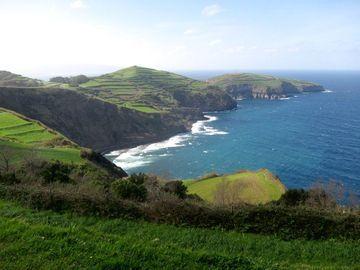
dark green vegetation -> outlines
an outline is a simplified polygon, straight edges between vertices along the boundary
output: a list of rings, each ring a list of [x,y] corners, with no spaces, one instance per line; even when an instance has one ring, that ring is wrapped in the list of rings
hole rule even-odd
[[[0,201],[0,269],[87,269],[91,268],[100,269],[316,269],[358,269],[360,246],[358,241],[342,241],[336,240],[314,241],[300,240],[284,241],[272,236],[260,236],[235,232],[226,232],[216,229],[212,230],[204,229],[182,228],[166,225],[158,225],[140,221],[132,221],[121,219],[115,219],[109,220],[96,217],[75,217],[71,215],[55,213],[50,211],[42,212],[36,212],[20,207],[16,204]]]
[[[354,239],[360,239],[360,217],[356,209],[340,208],[331,194],[321,190],[314,190],[308,193],[308,197],[298,199],[290,194],[290,198],[295,198],[296,203],[290,203],[289,196],[286,192],[278,202],[272,202],[265,205],[251,206],[242,201],[232,201],[228,203],[213,204],[203,201],[197,196],[186,194],[186,187],[179,181],[167,182],[156,177],[142,174],[134,175],[125,179],[119,179],[118,175],[110,174],[89,165],[67,164],[59,162],[51,163],[36,159],[27,159],[13,167],[0,166],[0,198],[17,201],[29,207],[41,210],[67,211],[82,215],[91,215],[109,217],[141,218],[149,221],[179,225],[207,228],[219,228],[247,233],[254,233],[278,236],[287,239],[303,238],[308,239],[327,239],[331,238]]]
[[[235,98],[253,98],[276,99],[291,96],[298,93],[307,92],[315,92],[324,91],[323,87],[317,84],[304,81],[278,78],[273,76],[252,74],[248,73],[240,73],[238,74],[229,74],[216,77],[209,80],[210,85],[218,86]]]
[[[217,175],[207,177],[197,180],[187,180],[183,182],[187,186],[189,194],[195,194],[199,196],[203,199],[212,202],[216,202],[221,204],[227,201],[236,202],[236,201],[246,203],[252,204],[267,203],[274,200],[278,200],[285,191],[285,187],[278,178],[265,169],[263,169],[256,172],[248,171],[243,171],[233,174],[219,176]]]
[[[29,78],[6,71],[0,71],[0,86],[20,87],[35,87],[42,86],[43,82],[39,80]]]

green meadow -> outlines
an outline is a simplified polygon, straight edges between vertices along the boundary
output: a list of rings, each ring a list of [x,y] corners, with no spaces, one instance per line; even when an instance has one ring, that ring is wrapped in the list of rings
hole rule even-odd
[[[360,253],[360,243],[356,241],[343,241],[337,240],[315,241],[298,240],[286,241],[270,236],[263,236],[218,230],[186,228],[120,219],[103,219],[95,217],[80,217],[48,211],[38,212],[21,207],[14,203],[0,201],[0,269],[7,269],[359,269]]]

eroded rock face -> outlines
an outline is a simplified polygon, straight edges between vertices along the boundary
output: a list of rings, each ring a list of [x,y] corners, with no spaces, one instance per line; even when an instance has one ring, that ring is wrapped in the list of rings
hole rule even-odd
[[[222,91],[209,91],[205,94],[193,93],[186,91],[179,90],[174,92],[173,96],[178,102],[179,106],[184,107],[198,108],[202,111],[215,111],[230,110],[236,108],[237,104],[235,100],[228,94]]]
[[[12,88],[0,87],[0,106],[20,113],[30,118],[38,120],[50,127],[58,131],[83,147],[88,147],[101,152],[130,147],[140,144],[148,143],[160,140],[165,139],[178,133],[187,131],[193,122],[202,118],[201,111],[194,109],[178,109],[173,112],[164,114],[147,114],[131,110],[124,108],[120,108],[113,104],[83,95],[71,90],[59,89],[19,88]]]

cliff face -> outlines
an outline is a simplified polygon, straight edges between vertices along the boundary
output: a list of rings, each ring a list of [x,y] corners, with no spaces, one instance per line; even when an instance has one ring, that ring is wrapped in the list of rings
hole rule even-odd
[[[202,111],[215,111],[230,110],[236,108],[237,104],[235,100],[229,95],[221,91],[209,91],[205,94],[199,93],[195,93],[187,91],[178,90],[173,93],[174,99],[178,101],[179,106],[183,107],[187,107],[198,108]]]
[[[260,86],[249,84],[244,84],[232,85],[226,86],[225,90],[234,98],[239,98],[270,99],[277,99],[285,97],[297,93],[299,93],[299,89],[293,85],[287,82],[282,82],[278,87],[274,88],[266,86]]]
[[[147,114],[131,110],[124,108],[120,108],[113,104],[85,96],[74,91],[61,89],[15,88],[0,87],[0,106],[20,113],[26,116],[40,121],[46,125],[58,131],[77,143],[82,146],[91,148],[97,151],[105,151],[135,146],[135,145],[153,142],[163,139],[178,133],[187,131],[192,122],[202,118],[201,111],[192,109],[184,110],[179,109],[170,113],[162,114]]]

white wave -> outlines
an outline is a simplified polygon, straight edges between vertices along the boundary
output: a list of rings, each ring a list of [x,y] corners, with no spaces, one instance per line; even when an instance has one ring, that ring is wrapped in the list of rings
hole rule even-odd
[[[161,142],[151,144],[143,145],[138,146],[130,149],[114,151],[106,155],[111,157],[117,156],[113,161],[113,163],[125,169],[129,169],[143,166],[154,162],[157,158],[169,156],[170,155],[166,153],[157,155],[151,154],[152,153],[159,150],[170,148],[185,146],[184,142],[188,140],[192,136],[188,134],[180,134],[182,135],[177,135],[166,140]]]
[[[324,89],[326,90],[322,92],[324,93],[333,93],[333,91],[328,89]]]
[[[225,135],[229,133],[227,132],[218,130],[212,127],[208,126],[206,126],[206,123],[212,122],[217,120],[218,118],[215,116],[204,115],[205,118],[207,118],[207,120],[201,120],[194,123],[191,129],[191,133],[194,134],[211,135],[209,136],[216,135]]]
[[[191,129],[191,134],[182,134],[174,136],[164,141],[145,145],[141,145],[130,149],[113,151],[105,155],[111,157],[116,157],[113,161],[114,164],[121,167],[125,170],[143,166],[150,164],[154,162],[158,159],[164,157],[171,155],[166,153],[161,153],[157,154],[154,152],[165,149],[185,146],[187,144],[191,144],[191,142],[186,143],[192,136],[192,134],[213,135],[221,135],[228,134],[227,132],[221,131],[214,128],[206,125],[206,123],[212,122],[217,120],[218,118],[214,116],[205,115],[206,120],[196,121],[198,122],[194,123]]]
[[[289,100],[291,98],[289,97],[282,97],[284,98],[280,98],[280,100]]]

